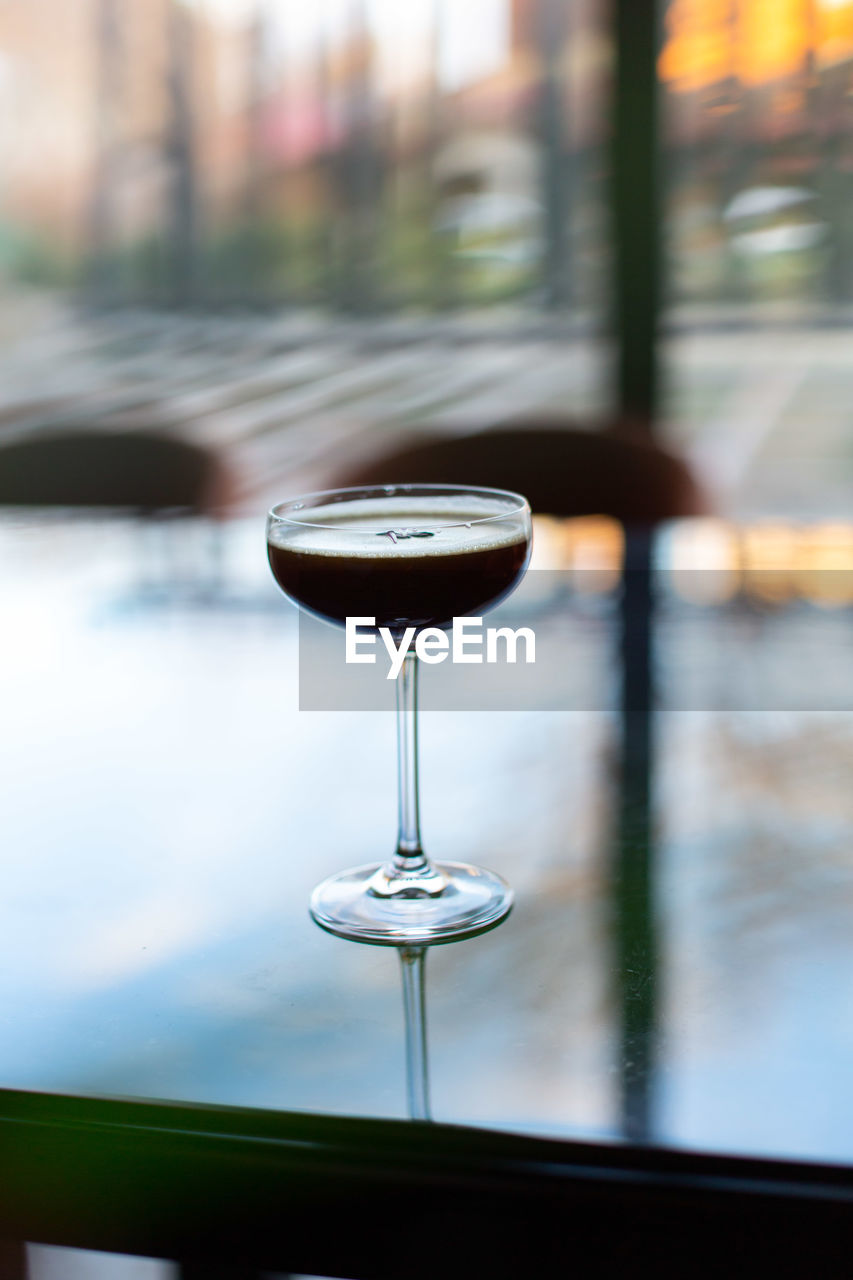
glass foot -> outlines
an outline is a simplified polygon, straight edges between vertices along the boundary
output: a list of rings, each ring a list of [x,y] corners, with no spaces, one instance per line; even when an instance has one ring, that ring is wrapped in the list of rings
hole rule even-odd
[[[382,873],[382,865],[372,864],[342,872],[321,883],[312,894],[309,911],[316,923],[329,932],[346,939],[379,945],[400,946],[432,945],[459,940],[482,933],[496,926],[510,913],[514,895],[505,881],[495,873],[467,864],[447,862],[435,864],[435,871],[447,881],[440,892],[431,896],[382,895],[371,892],[371,881]]]

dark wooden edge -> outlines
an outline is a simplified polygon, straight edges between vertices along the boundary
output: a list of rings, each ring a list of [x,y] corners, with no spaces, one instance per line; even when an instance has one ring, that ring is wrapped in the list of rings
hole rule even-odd
[[[0,1090],[0,1237],[176,1259],[214,1259],[244,1267],[381,1280],[463,1276],[518,1277],[544,1269],[582,1266],[583,1277],[615,1275],[640,1260],[656,1276],[779,1274],[832,1276],[846,1274],[853,1240],[853,1168],[682,1153],[663,1149],[548,1140],[457,1127],[131,1100],[127,1102]]]

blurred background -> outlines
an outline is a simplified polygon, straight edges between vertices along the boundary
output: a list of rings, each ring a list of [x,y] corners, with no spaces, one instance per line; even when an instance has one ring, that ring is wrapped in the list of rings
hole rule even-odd
[[[853,965],[853,720],[848,685],[853,572],[853,0],[256,0],[0,0],[0,505],[0,600],[3,806],[9,856],[4,883],[0,1085],[372,1115],[405,1114],[398,976],[389,956],[320,936],[304,910],[312,884],[346,864],[372,860],[393,841],[393,716],[298,712],[296,616],[275,591],[263,555],[263,513],[270,502],[359,473],[417,442],[515,425],[514,462],[566,482],[565,503],[541,505],[535,562],[573,582],[540,602],[542,626],[557,627],[571,675],[597,699],[573,713],[429,713],[423,727],[425,837],[430,851],[494,865],[517,887],[518,909],[495,935],[429,956],[435,1117],[461,1123],[851,1162],[849,987]],[[661,532],[654,552],[670,575],[655,604],[641,601],[642,777],[630,777],[631,708],[621,704],[626,511],[614,498],[690,476],[702,501],[659,503],[650,518],[699,515]],[[530,430],[544,419],[596,442],[619,428],[682,459],[686,471],[656,474],[650,454],[559,453]],[[92,520],[92,504],[121,508],[122,519]],[[658,685],[653,702],[649,634],[654,622]],[[38,1278],[71,1273],[44,1254]],[[200,519],[150,520],[177,508]]]
[[[594,426],[622,408],[612,365],[614,19],[601,0],[425,0],[323,0],[308,7],[269,0],[5,0],[0,5],[0,104],[12,126],[0,144],[1,432],[25,431],[70,417],[170,430],[223,451],[235,478],[228,499],[246,508],[329,475],[417,425],[486,425],[537,411]],[[658,37],[660,194],[659,328],[658,438],[686,455],[722,514],[736,517],[845,515],[851,494],[853,459],[847,440],[849,367],[846,329],[853,319],[853,133],[853,3],[839,0],[673,0],[661,6]]]

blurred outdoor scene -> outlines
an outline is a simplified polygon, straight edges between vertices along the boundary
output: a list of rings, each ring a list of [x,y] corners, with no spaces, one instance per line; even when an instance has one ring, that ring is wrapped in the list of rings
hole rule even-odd
[[[59,423],[96,421],[173,432],[222,452],[234,473],[229,499],[244,509],[329,478],[338,463],[369,458],[379,444],[425,426],[482,427],[536,412],[593,428],[616,409],[609,337],[611,237],[608,185],[613,48],[608,6],[597,0],[328,0],[306,7],[275,0],[5,0],[0,6],[0,100],[11,127],[0,144],[2,308],[2,431],[6,436]],[[839,0],[671,0],[661,12],[660,57],[664,264],[662,439],[685,455],[726,517],[843,515],[853,492],[847,328],[853,321],[853,3]]]

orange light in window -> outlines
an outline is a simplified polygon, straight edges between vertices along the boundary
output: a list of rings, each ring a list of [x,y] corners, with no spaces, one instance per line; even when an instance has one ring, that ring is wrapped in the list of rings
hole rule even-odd
[[[659,77],[677,91],[688,92],[715,85],[733,76],[746,86],[758,86],[783,79],[804,70],[808,53],[814,51],[818,67],[825,67],[853,59],[853,0],[729,0],[672,0],[666,16],[666,40],[659,62]]]
[[[819,65],[828,66],[853,59],[853,0],[818,0],[815,16],[816,28],[816,49]]]
[[[659,62],[659,74],[664,81],[671,82],[677,90],[688,92],[722,81],[734,73],[734,55],[732,34],[733,8],[734,0],[673,0],[666,17],[667,38]]]

